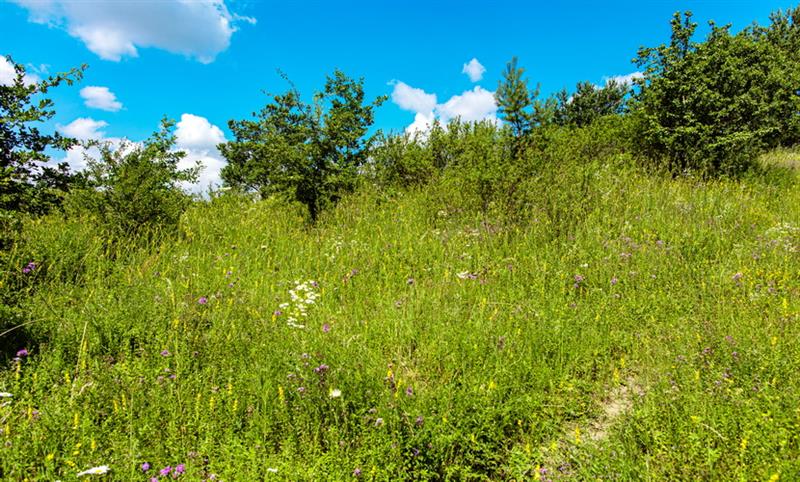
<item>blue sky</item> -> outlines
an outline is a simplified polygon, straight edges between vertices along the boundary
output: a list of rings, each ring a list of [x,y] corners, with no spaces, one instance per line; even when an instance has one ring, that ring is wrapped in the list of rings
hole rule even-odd
[[[532,83],[540,83],[544,95],[586,79],[599,84],[609,77],[631,74],[637,70],[631,61],[640,45],[652,46],[669,40],[669,19],[674,11],[691,9],[701,27],[710,19],[733,24],[735,31],[755,21],[765,24],[771,11],[795,5],[788,1],[668,1],[568,2],[509,1],[486,2],[456,1],[401,1],[277,2],[241,0],[125,1],[12,0],[0,3],[0,53],[32,67],[31,74],[41,76],[85,63],[90,65],[81,84],[52,91],[58,113],[50,127],[85,137],[143,139],[156,128],[163,114],[179,121],[179,145],[210,166],[203,182],[212,182],[221,164],[214,143],[230,137],[226,121],[248,117],[267,101],[262,91],[281,92],[287,88],[275,71],[281,68],[306,96],[322,87],[326,75],[338,67],[353,77],[364,77],[367,94],[393,96],[378,112],[375,125],[386,130],[401,131],[416,121],[417,128],[435,117],[493,118],[492,95],[505,63],[516,54]],[[474,58],[472,79],[462,68]],[[79,168],[78,152],[69,159]]]

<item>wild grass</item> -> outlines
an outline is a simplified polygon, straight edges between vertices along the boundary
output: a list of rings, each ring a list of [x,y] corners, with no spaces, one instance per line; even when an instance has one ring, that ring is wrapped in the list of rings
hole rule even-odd
[[[150,246],[110,244],[98,235],[91,220],[48,217],[29,224],[0,281],[7,295],[6,327],[20,327],[2,336],[0,390],[14,396],[0,399],[0,477],[4,480],[74,480],[80,470],[107,464],[111,480],[400,480],[790,480],[800,472],[800,366],[800,194],[793,173],[769,171],[740,180],[702,181],[651,176],[637,170],[599,167],[586,181],[593,195],[569,231],[554,237],[553,219],[532,214],[524,223],[503,223],[448,201],[461,193],[444,193],[437,184],[393,195],[368,189],[345,200],[315,227],[307,226],[301,209],[271,200],[257,202],[226,195],[195,206],[182,218],[180,235]],[[535,197],[562,199],[561,186],[544,187]],[[185,473],[158,476],[160,468],[185,465]],[[620,413],[608,417],[607,404],[622,403]]]

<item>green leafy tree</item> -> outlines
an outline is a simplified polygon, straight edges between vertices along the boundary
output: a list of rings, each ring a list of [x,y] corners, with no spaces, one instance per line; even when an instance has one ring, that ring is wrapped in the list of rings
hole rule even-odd
[[[174,122],[163,118],[160,128],[141,144],[125,141],[120,144],[99,143],[100,155],[97,159],[87,157],[87,178],[91,189],[79,191],[71,200],[74,208],[86,210],[97,216],[114,235],[125,236],[148,236],[175,228],[182,214],[191,201],[191,197],[182,190],[182,183],[196,182],[199,166],[187,169],[178,168],[186,153],[175,149]]]
[[[599,87],[589,82],[579,82],[574,93],[571,96],[565,88],[556,95],[558,105],[555,116],[555,122],[560,125],[571,125],[579,127],[584,127],[594,122],[601,117],[608,115],[621,114],[625,106],[625,99],[630,90],[628,85],[611,80],[604,87]]]
[[[354,191],[359,179],[360,170],[366,163],[377,135],[367,136],[368,130],[374,121],[374,110],[385,101],[385,96],[366,104],[362,80],[353,80],[337,69],[327,80],[323,90],[315,95],[311,104],[304,102],[294,85],[287,93],[273,96],[272,101],[259,112],[255,120],[230,120],[229,125],[235,139],[218,147],[229,164],[222,170],[222,178],[227,185],[266,196],[273,194],[285,195],[305,205],[314,223],[322,210],[338,201],[343,194]]]
[[[498,111],[509,125],[515,138],[522,138],[530,133],[535,123],[535,117],[533,108],[535,100],[539,93],[539,86],[531,93],[528,88],[527,81],[524,77],[524,69],[517,66],[517,58],[513,57],[507,64],[501,81],[499,81],[495,96],[498,107]]]
[[[51,89],[63,83],[71,85],[81,79],[86,65],[38,82],[30,81],[23,66],[6,57],[15,70],[16,75],[12,83],[5,85],[0,84],[0,215],[7,217],[17,213],[42,214],[60,201],[64,191],[68,190],[71,180],[66,163],[53,167],[44,164],[50,159],[46,151],[50,149],[66,150],[76,144],[75,140],[56,133],[44,134],[37,125],[51,119],[55,113],[53,101],[43,96]]]
[[[711,32],[702,44],[692,41],[697,25],[691,21],[691,13],[676,13],[672,20],[672,36],[669,44],[640,50],[636,63],[645,70],[636,99],[636,115],[639,127],[638,136],[642,151],[651,159],[660,162],[673,172],[696,171],[707,175],[736,174],[750,168],[761,149],[785,143],[796,143],[800,137],[798,114],[800,107],[800,70],[789,54],[766,34],[771,30],[749,28],[735,35],[730,33],[729,26],[719,27],[711,22]],[[791,32],[796,32],[796,25],[789,23]],[[780,34],[779,38],[789,38],[789,34]]]

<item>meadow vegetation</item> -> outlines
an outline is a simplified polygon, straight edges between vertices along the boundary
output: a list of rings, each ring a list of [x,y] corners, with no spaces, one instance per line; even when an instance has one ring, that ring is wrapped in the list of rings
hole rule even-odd
[[[93,466],[114,480],[793,480],[800,471],[800,191],[798,181],[798,66],[787,45],[797,45],[800,8],[773,15],[772,27],[753,27],[737,35],[715,28],[707,41],[693,44],[690,17],[675,15],[671,44],[641,52],[640,61],[651,66],[633,87],[579,85],[575,93],[539,99],[513,60],[497,93],[505,123],[435,123],[427,133],[365,136],[381,99],[366,104],[360,83],[336,72],[310,105],[294,91],[273,98],[255,121],[231,121],[236,139],[221,150],[231,156],[224,189],[193,200],[179,190],[196,172],[178,170],[169,121],[143,145],[108,151],[42,210],[32,212],[17,193],[52,193],[54,188],[13,176],[13,164],[4,164],[0,274],[0,478],[4,480],[70,480]],[[20,165],[45,145],[17,145],[4,156]],[[782,63],[741,61],[769,48],[781,53]],[[0,99],[25,97],[21,75],[17,86],[0,88]],[[741,62],[737,69],[711,69],[717,55]],[[758,72],[776,82],[722,82]],[[717,105],[731,105],[727,116],[713,115]],[[680,107],[670,103],[677,91],[687,95]]]

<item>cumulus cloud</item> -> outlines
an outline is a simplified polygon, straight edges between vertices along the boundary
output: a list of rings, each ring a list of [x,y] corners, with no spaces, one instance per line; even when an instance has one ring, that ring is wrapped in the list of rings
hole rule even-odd
[[[462,72],[468,76],[472,82],[477,82],[481,80],[486,70],[484,66],[476,59],[478,58],[473,58],[469,63],[463,64]]]
[[[184,113],[176,126],[176,147],[186,152],[186,156],[181,160],[179,167],[183,169],[194,167],[199,160],[202,167],[197,184],[183,186],[189,190],[198,193],[205,191],[209,186],[218,187],[221,183],[220,173],[225,163],[216,146],[226,141],[222,130],[209,122],[206,118],[192,114]]]
[[[486,90],[477,85],[473,90],[464,91],[461,95],[455,95],[443,104],[437,105],[436,111],[439,116],[445,123],[454,118],[459,118],[465,122],[470,122],[486,120],[497,121],[496,113],[497,107],[493,92]]]
[[[16,80],[17,75],[14,66],[5,56],[0,55],[0,85],[5,86],[12,86]],[[39,82],[40,78],[36,75],[31,73],[26,73],[22,80],[25,85],[30,85]]]
[[[80,90],[80,95],[84,100],[85,105],[88,107],[113,112],[119,111],[124,106],[117,99],[115,94],[110,91],[108,87],[92,86],[87,86]]]
[[[412,135],[425,135],[430,129],[435,119],[435,114],[431,112],[429,113],[416,113],[414,120],[410,125],[406,127],[406,132]]]
[[[255,22],[252,18],[241,17],[231,13],[223,0],[170,0],[149,2],[133,1],[99,1],[95,2],[60,0],[10,0],[28,10],[31,21],[62,29],[85,44],[87,48],[105,60],[118,61],[127,56],[136,58],[139,48],[157,48],[194,58],[203,63],[211,63],[219,53],[227,49],[239,21]]]
[[[77,139],[81,141],[94,140],[101,140],[105,138],[105,133],[102,129],[108,126],[108,122],[95,120],[91,118],[78,118],[66,125],[57,124],[56,128],[63,135]]]
[[[605,77],[606,84],[607,84],[613,81],[620,85],[632,85],[634,80],[644,77],[644,73],[637,71],[625,75],[621,75],[609,77]]]
[[[392,101],[401,108],[415,113],[414,121],[406,128],[406,132],[412,134],[423,134],[429,130],[433,122],[437,119],[444,124],[457,117],[464,122],[471,122],[487,120],[497,123],[497,107],[494,97],[494,93],[477,86],[458,95],[454,95],[444,103],[437,103],[435,94],[430,94],[421,89],[413,87],[399,81],[393,81]]]
[[[437,103],[437,99],[436,95],[427,93],[422,89],[412,87],[400,81],[394,81],[389,84],[394,86],[391,97],[393,102],[398,105],[402,109],[417,113],[429,113],[433,111]]]

